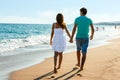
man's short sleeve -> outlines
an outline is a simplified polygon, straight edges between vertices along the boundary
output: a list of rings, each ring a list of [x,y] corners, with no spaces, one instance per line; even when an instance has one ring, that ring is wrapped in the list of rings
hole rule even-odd
[[[90,18],[90,25],[93,24],[92,20]]]
[[[74,22],[74,24],[77,24],[77,17]]]

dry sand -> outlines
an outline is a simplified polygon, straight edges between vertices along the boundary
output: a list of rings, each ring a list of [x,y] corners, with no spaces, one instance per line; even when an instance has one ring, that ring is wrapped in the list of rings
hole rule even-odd
[[[110,44],[99,47],[93,48],[88,50],[88,52],[86,62],[84,68],[84,70],[80,72],[77,70],[80,70],[75,68],[75,64],[77,63],[76,58],[76,52],[71,52],[67,54],[64,54],[63,59],[62,65],[60,71],[59,69],[57,74],[53,74],[52,72],[53,68],[53,56],[52,58],[48,58],[44,61],[41,63],[24,69],[16,71],[12,73],[11,72],[10,79],[8,80],[120,80],[120,38],[112,40],[109,40]],[[50,78],[51,76],[55,76],[55,78]],[[79,75],[76,74],[79,73]]]

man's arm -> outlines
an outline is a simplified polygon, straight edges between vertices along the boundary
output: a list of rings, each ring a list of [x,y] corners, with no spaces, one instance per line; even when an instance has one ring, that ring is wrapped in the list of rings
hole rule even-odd
[[[73,42],[73,38],[76,31],[77,25],[75,23],[72,31],[72,35],[71,38],[69,42],[73,43],[71,42]]]
[[[93,24],[90,25],[91,29],[91,33],[90,40],[92,40],[94,35],[94,28]]]

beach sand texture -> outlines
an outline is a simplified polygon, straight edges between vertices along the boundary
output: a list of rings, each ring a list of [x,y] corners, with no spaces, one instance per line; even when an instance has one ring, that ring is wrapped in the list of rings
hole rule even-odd
[[[12,73],[11,72],[10,79],[8,80],[120,80],[120,38],[116,39],[107,41],[110,43],[107,45],[106,45],[94,48],[88,50],[87,59],[85,64],[84,69],[83,71],[79,71],[79,69],[75,68],[75,64],[77,63],[76,58],[76,52],[71,52],[67,54],[64,54],[63,60],[62,64],[61,69],[59,69],[57,74],[53,74],[52,69],[53,71],[53,57],[51,58],[47,58],[46,60],[39,64],[23,69],[16,71]],[[54,78],[51,78],[51,76],[54,76]]]

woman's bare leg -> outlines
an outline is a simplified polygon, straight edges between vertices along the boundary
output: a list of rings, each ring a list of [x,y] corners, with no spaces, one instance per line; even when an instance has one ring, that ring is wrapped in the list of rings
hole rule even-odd
[[[57,69],[56,68],[57,62],[58,52],[54,52],[54,73],[57,73]]]
[[[59,53],[58,52],[59,57],[59,61],[58,68],[56,69],[60,69],[63,57],[63,52]]]

